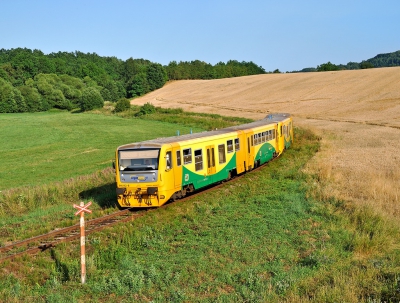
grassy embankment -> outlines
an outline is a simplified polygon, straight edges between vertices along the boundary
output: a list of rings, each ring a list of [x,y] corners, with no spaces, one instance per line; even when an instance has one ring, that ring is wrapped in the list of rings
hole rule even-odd
[[[353,302],[363,301],[398,300],[399,255],[394,244],[399,238],[396,225],[375,214],[372,209],[356,208],[348,203],[319,195],[318,176],[310,176],[303,173],[303,167],[319,148],[319,139],[305,130],[296,129],[296,143],[281,158],[269,164],[260,171],[247,174],[242,180],[233,180],[216,192],[201,194],[190,202],[170,204],[167,208],[157,210],[133,222],[114,227],[88,237],[87,268],[88,272],[87,285],[80,286],[79,243],[64,244],[47,253],[35,257],[25,256],[17,262],[2,264],[0,299],[12,302],[35,301],[39,302],[122,301],[230,302],[301,301],[330,302],[338,301]],[[17,204],[24,216],[16,225],[31,225],[32,218],[39,220],[53,220],[54,216],[44,214],[61,205],[68,205],[68,213],[64,212],[65,219],[73,213],[71,203],[80,196],[95,201],[94,209],[112,210],[112,174],[109,168],[83,178],[72,179],[59,185],[41,185],[37,191],[33,188],[7,192],[8,197],[18,199],[17,193],[23,193],[26,200],[35,200],[41,190],[48,197],[55,197],[53,204],[43,201],[27,207],[22,203]],[[1,225],[1,231],[12,234],[7,225]],[[152,127],[152,135],[157,127]]]

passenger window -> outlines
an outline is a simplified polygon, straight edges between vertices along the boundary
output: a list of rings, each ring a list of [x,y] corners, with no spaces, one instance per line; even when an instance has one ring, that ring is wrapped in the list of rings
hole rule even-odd
[[[219,162],[221,164],[222,164],[226,162],[225,151],[225,146],[226,145],[222,144],[218,146]]]
[[[189,164],[193,161],[192,160],[191,148],[187,149],[185,149],[183,150],[183,154],[184,164]]]
[[[195,150],[194,155],[195,153],[195,170],[198,171],[203,169],[203,164],[202,151],[201,149],[199,150]]]
[[[227,152],[229,153],[233,152],[233,140],[228,140],[227,143]]]
[[[177,166],[181,166],[181,154],[179,149],[178,151],[176,151]]]
[[[236,138],[235,141],[235,149],[236,151],[240,150],[239,138]]]
[[[172,155],[171,151],[168,151],[166,154],[166,170],[170,170],[172,167],[171,162],[172,164],[172,159],[171,155]]]

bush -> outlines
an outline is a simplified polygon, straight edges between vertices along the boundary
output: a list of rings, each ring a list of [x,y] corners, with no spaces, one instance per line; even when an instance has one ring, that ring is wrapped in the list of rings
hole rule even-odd
[[[82,111],[86,111],[98,108],[102,108],[104,104],[104,101],[100,93],[96,88],[92,87],[88,87],[83,90],[81,99],[80,103],[80,107]]]
[[[127,110],[130,109],[130,101],[128,99],[124,98],[118,100],[115,107],[115,112],[122,112]]]
[[[141,116],[154,113],[156,112],[156,110],[155,106],[150,103],[147,103],[142,106],[141,105],[139,112],[135,115],[137,116]]]

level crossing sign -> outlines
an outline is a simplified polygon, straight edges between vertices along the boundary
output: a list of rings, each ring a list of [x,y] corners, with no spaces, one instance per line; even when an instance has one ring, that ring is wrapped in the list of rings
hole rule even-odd
[[[92,211],[87,208],[93,203],[91,202],[90,202],[85,205],[82,202],[81,205],[78,205],[74,204],[73,207],[79,210],[74,214],[77,215],[78,215],[82,213],[83,214],[84,212],[88,213],[92,213]]]

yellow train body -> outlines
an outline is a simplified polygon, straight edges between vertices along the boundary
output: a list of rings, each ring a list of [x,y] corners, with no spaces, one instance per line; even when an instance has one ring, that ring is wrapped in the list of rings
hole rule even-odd
[[[115,164],[116,176],[116,191],[118,203],[122,207],[158,207],[169,201],[186,196],[186,194],[207,186],[229,179],[233,176],[241,174],[267,162],[278,156],[293,143],[293,125],[291,116],[287,114],[272,114],[259,121],[213,131],[150,140],[123,145],[117,148]]]

